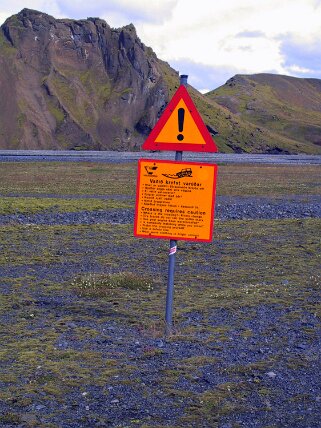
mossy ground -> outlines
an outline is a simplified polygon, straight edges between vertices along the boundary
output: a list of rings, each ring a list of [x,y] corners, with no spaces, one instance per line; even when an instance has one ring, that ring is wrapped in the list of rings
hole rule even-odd
[[[318,297],[320,289],[320,219],[285,219],[281,220],[216,221],[214,238],[211,244],[179,242],[175,277],[174,334],[165,341],[163,319],[166,290],[168,241],[134,239],[131,225],[81,225],[61,226],[13,225],[0,227],[1,321],[0,426],[51,427],[137,426],[146,427],[221,427],[228,423],[233,427],[315,427],[319,419],[317,394],[321,307]],[[38,193],[40,202],[44,193],[89,195],[134,195],[135,165],[39,164],[1,164],[0,194]],[[243,166],[221,166],[219,194],[255,194],[281,197],[290,194],[320,194],[320,181],[317,167],[281,168],[260,166],[260,178],[251,176],[253,167]],[[107,294],[83,293],[76,282],[88,275],[117,275],[122,272],[132,272],[135,276],[153,278],[153,287],[114,285]]]
[[[98,198],[82,199],[77,200],[73,199],[50,198],[26,197],[21,196],[19,197],[2,197],[0,201],[0,215],[20,213],[23,214],[31,214],[40,213],[45,211],[58,212],[100,211],[105,210],[123,208],[130,208],[134,205],[132,201],[108,199],[109,200],[103,200]]]
[[[135,196],[137,167],[136,163],[110,164],[85,162],[79,163],[32,162],[28,163],[1,163],[0,194],[4,196],[17,193],[22,196],[26,194],[38,194],[40,199],[42,194],[47,194],[64,196],[73,195],[84,195]],[[226,196],[277,196],[281,197],[295,195],[321,195],[320,165],[293,165],[289,166],[275,165],[237,165],[219,165],[217,195]]]

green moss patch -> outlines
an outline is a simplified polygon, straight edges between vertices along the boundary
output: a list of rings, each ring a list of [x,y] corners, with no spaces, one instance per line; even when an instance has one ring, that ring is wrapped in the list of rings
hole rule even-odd
[[[133,202],[131,203],[125,200],[116,200],[110,199],[106,200],[100,199],[70,199],[31,197],[2,197],[0,200],[0,215],[20,213],[23,214],[31,214],[38,213],[43,211],[60,212],[60,213],[67,212],[94,211],[124,208],[133,208]]]

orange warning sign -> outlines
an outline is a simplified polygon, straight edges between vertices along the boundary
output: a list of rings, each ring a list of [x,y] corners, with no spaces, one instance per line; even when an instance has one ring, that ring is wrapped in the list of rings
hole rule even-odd
[[[217,152],[217,148],[210,134],[196,108],[184,85],[181,85],[176,92],[166,108],[163,114],[158,121],[143,145],[142,148],[146,150],[167,150],[186,151],[209,152]]]
[[[197,241],[212,241],[216,181],[217,165],[188,162],[149,160],[139,160],[134,234],[138,237],[152,238],[175,239]]]

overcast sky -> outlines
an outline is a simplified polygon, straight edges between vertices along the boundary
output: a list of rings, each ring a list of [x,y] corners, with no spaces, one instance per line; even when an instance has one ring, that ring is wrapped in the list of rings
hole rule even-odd
[[[95,0],[91,1],[77,0],[0,0],[0,23],[25,7],[45,12],[57,18],[67,18],[81,19],[89,17],[99,17],[105,19],[113,28],[133,23],[142,42],[153,48],[159,58],[164,60],[181,73],[189,75],[188,82],[201,91],[213,89],[225,83],[227,79],[238,73],[247,74],[266,72],[296,76],[321,78],[321,0],[136,0]]]

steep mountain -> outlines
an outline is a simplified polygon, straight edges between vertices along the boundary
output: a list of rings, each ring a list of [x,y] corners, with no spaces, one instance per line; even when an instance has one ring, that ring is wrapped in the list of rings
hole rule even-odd
[[[168,89],[162,76],[161,65],[152,50],[144,46],[137,37],[134,25],[129,25],[120,29],[111,29],[104,20],[96,18],[78,21],[68,20],[57,20],[50,16],[40,12],[24,9],[17,15],[12,16],[1,26],[0,39],[0,65],[1,69],[0,84],[1,97],[0,102],[0,145],[4,148],[29,148],[132,149],[141,144],[143,135],[149,132],[157,117],[159,111],[163,109],[168,99]]]
[[[20,13],[7,19],[0,30],[0,148],[13,149],[138,150],[141,146],[179,84],[178,73],[157,57],[151,48],[147,47],[140,41],[132,24],[118,29],[111,28],[105,21],[98,18],[88,18],[84,20],[56,19],[44,13],[24,8]],[[321,153],[319,129],[317,123],[310,133],[314,140],[304,134],[304,138],[298,139],[295,133],[284,132],[265,119],[260,121],[260,110],[251,115],[243,105],[253,105],[252,92],[234,81],[204,96],[189,85],[189,91],[210,132],[214,137],[220,151],[225,152],[288,153]],[[266,85],[250,82],[250,89],[255,84],[259,94],[261,86],[266,89]],[[319,111],[315,110],[307,118],[319,117]],[[264,104],[261,111],[269,111],[269,105]],[[282,112],[283,100],[279,99],[278,104]],[[304,126],[304,107],[300,123]],[[315,82],[315,94],[319,90]],[[242,101],[247,95],[249,101]],[[315,106],[319,103],[315,97]],[[262,99],[255,95],[255,100]]]
[[[225,85],[206,94],[209,99],[218,103],[240,118],[241,120],[269,130],[279,137],[283,137],[291,141],[290,148],[285,144],[279,145],[279,149],[295,152],[321,153],[321,79],[305,79],[279,75],[267,74],[258,74],[256,75],[237,75],[227,81]]]

